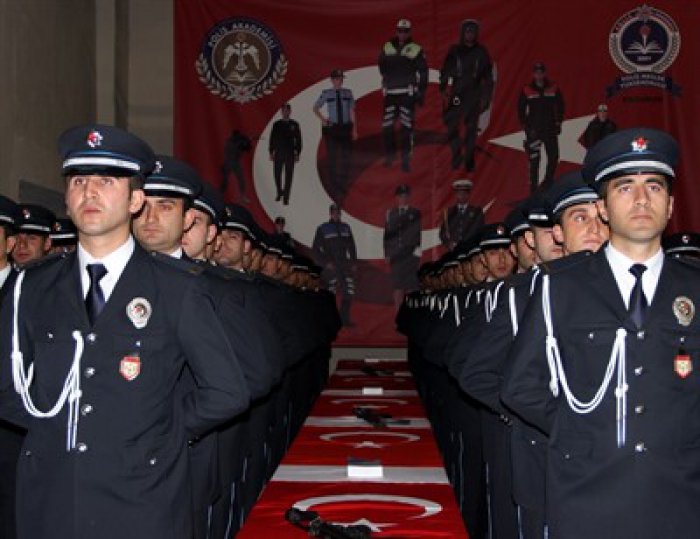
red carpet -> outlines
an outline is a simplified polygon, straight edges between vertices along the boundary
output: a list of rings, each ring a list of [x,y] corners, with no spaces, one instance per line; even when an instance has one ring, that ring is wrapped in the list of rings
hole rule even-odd
[[[343,360],[339,365],[286,456],[254,508],[238,536],[247,539],[273,537],[308,537],[308,533],[287,522],[283,516],[289,508],[317,512],[324,521],[339,524],[363,524],[370,527],[373,537],[468,538],[431,431],[406,363],[399,361],[369,363],[359,360]],[[380,476],[372,479],[348,477],[348,458],[381,462]],[[392,415],[387,424],[376,428],[353,413],[353,407],[365,407],[373,416]],[[396,419],[402,424],[391,424]]]

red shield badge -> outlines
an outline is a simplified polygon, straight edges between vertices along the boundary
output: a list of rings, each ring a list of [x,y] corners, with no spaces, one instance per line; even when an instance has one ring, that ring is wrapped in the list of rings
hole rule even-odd
[[[677,375],[684,379],[692,372],[693,368],[692,362],[689,355],[679,355],[675,357],[674,366],[674,370]]]
[[[132,381],[139,376],[141,367],[140,357],[136,356],[127,356],[121,359],[119,373],[128,381]]]

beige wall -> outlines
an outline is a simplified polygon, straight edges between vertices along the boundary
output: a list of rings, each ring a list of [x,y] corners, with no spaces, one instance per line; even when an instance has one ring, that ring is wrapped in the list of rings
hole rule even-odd
[[[96,121],[126,127],[144,138],[160,153],[172,153],[172,71],[172,0],[0,0],[0,154],[0,192],[18,200],[22,193],[27,201],[44,203],[60,211],[62,183],[59,173],[60,163],[56,151],[56,137],[68,126]]]

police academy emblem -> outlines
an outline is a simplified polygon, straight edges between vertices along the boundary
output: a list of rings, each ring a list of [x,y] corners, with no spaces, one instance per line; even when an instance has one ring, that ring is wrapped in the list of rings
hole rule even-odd
[[[195,65],[200,81],[214,94],[228,101],[246,103],[270,94],[284,81],[288,67],[288,63],[279,40],[273,31],[254,19],[242,17],[236,17],[221,22],[211,29],[203,42],[200,54]]]
[[[609,52],[616,66],[626,74],[618,79],[606,90],[609,98],[624,89],[639,86],[649,86],[667,90],[676,96],[680,96],[680,87],[674,84],[671,78],[663,76],[663,72],[671,66],[677,57],[680,49],[681,41],[679,29],[674,20],[665,12],[645,4],[624,14],[614,24],[609,35]]]
[[[685,296],[678,296],[673,303],[673,311],[678,321],[678,323],[686,327],[690,325],[695,314],[695,307],[693,301],[689,298]]]

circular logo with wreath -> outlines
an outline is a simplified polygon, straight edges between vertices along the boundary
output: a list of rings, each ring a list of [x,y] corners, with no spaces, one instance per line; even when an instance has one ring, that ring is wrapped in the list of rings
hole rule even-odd
[[[626,73],[643,72],[660,74],[669,68],[675,60],[679,52],[681,43],[679,29],[674,20],[667,14],[646,4],[625,14],[616,21],[610,33],[609,46],[611,57],[620,70]]]
[[[222,21],[210,30],[203,43],[200,54],[196,62],[196,68],[200,81],[214,94],[226,100],[246,103],[270,94],[285,80],[288,64],[278,37],[272,30],[254,19],[239,17]]]

